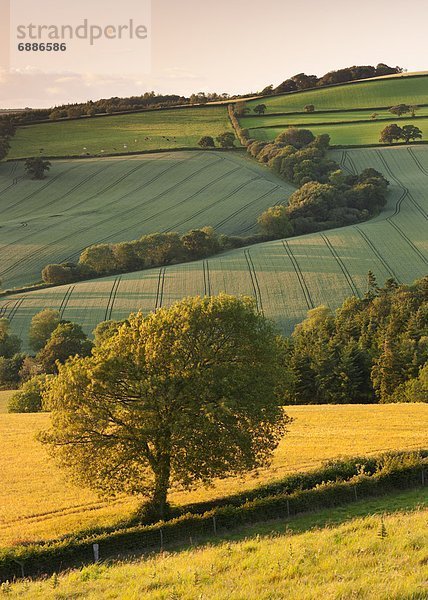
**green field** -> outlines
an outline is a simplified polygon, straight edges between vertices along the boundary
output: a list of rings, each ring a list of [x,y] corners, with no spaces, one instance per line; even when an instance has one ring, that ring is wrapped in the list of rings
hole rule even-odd
[[[45,156],[96,155],[126,153],[164,149],[196,147],[201,136],[210,135],[214,137],[226,130],[231,130],[225,106],[211,107],[153,111],[143,113],[92,118],[19,127],[11,145],[10,159],[39,155],[41,150]]]
[[[4,287],[15,287],[39,281],[42,268],[47,264],[76,259],[83,248],[97,242],[116,242],[135,239],[146,233],[169,231],[184,232],[192,228],[213,225],[222,233],[238,235],[245,231],[254,231],[257,216],[270,206],[287,198],[294,188],[275,176],[242,153],[202,152],[163,153],[127,158],[111,158],[54,162],[48,178],[42,182],[36,182],[24,177],[23,166],[20,162],[0,164],[0,275]],[[17,185],[11,185],[17,176]]]
[[[260,128],[275,127],[284,129],[290,126],[302,126],[312,128],[313,125],[322,124],[329,124],[333,125],[347,121],[358,121],[365,120],[370,123],[375,121],[381,129],[384,125],[382,119],[392,120],[399,124],[405,124],[410,123],[417,126],[420,121],[419,117],[428,116],[428,106],[420,108],[416,114],[418,118],[414,119],[409,115],[405,115],[401,117],[393,116],[386,108],[375,112],[378,116],[376,121],[371,118],[374,113],[374,110],[365,110],[343,111],[326,112],[322,111],[311,113],[287,114],[271,114],[267,113],[262,116],[247,116],[240,119],[240,123],[243,128],[254,129]]]
[[[73,485],[67,473],[59,469],[42,445],[36,439],[36,433],[49,427],[49,415],[45,413],[31,414],[0,414],[0,438],[3,442],[0,457],[0,472],[2,476],[0,490],[0,548],[29,541],[52,539],[74,531],[103,526],[110,526],[124,519],[128,519],[140,502],[139,498],[121,497],[109,502],[90,490]],[[170,499],[174,504],[180,505],[223,497],[280,479],[293,472],[319,468],[323,462],[342,456],[371,455],[391,450],[417,450],[427,446],[426,425],[428,417],[428,404],[418,403],[407,404],[286,406],[286,413],[294,419],[276,451],[271,466],[240,476],[215,481],[212,487],[200,486],[190,492],[173,488]]]
[[[329,134],[330,136],[332,145],[365,145],[378,144],[381,132],[383,128],[392,123],[402,123],[396,118],[389,121],[375,121],[363,123],[355,123],[347,124],[337,123],[326,125],[310,125],[310,129],[314,135]],[[269,127],[250,129],[250,138],[266,141],[270,141],[276,138],[287,127],[281,126],[276,127]],[[423,140],[428,140],[428,118],[423,118],[414,120],[410,119],[402,119],[403,124],[411,124],[415,125],[421,129],[423,136]]]
[[[372,269],[380,283],[393,276],[397,281],[408,283],[426,274],[428,259],[427,221],[428,207],[428,148],[424,146],[383,149],[359,149],[333,152],[332,156],[352,173],[371,166],[384,173],[391,183],[387,206],[377,218],[363,224],[290,239],[286,242],[276,241],[228,252],[207,260],[101,279],[3,298],[0,302],[0,314],[10,319],[13,330],[25,340],[32,315],[47,307],[61,309],[64,318],[81,323],[89,333],[98,322],[108,318],[121,318],[136,310],[151,311],[160,306],[166,306],[185,296],[215,294],[222,292],[254,296],[260,311],[275,321],[284,333],[289,334],[297,323],[305,317],[307,310],[321,304],[336,308],[347,297],[353,294],[361,296],[365,294],[367,272]],[[242,226],[241,233],[245,233],[247,228]],[[248,224],[248,231],[252,231],[252,224]]]
[[[428,516],[426,491],[421,489],[402,493],[300,517],[287,521],[272,521],[229,532],[221,531],[219,536],[197,547],[174,550],[128,562],[91,565],[56,578],[33,582],[16,583],[6,588],[8,598],[63,599],[107,600],[112,598],[163,600],[169,599],[192,600],[198,598],[210,600],[333,600],[358,598],[366,600],[421,600],[426,598],[428,569],[427,564],[428,531],[426,525]],[[378,536],[383,522],[386,534],[384,538]]]
[[[303,111],[306,104],[314,104],[317,110],[321,110],[388,107],[401,103],[416,105],[428,104],[428,76],[422,77],[398,77],[390,79],[378,79],[374,81],[366,81],[319,89],[264,98],[263,102],[268,108],[268,112],[280,112]],[[252,108],[260,103],[259,99],[248,102],[248,106]]]

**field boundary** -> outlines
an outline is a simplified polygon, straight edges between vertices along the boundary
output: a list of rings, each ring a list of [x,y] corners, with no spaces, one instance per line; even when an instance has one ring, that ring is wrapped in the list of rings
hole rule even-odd
[[[337,474],[318,483],[306,482],[306,488],[298,487],[298,481],[294,480],[294,487],[287,491],[280,490],[276,494],[255,498],[237,506],[227,504],[202,513],[188,513],[169,521],[163,521],[150,525],[140,525],[106,533],[98,532],[83,538],[69,536],[56,541],[22,546],[5,550],[0,555],[0,576],[2,581],[23,577],[46,575],[78,567],[93,562],[93,544],[98,544],[101,559],[116,558],[131,553],[142,554],[155,551],[162,551],[167,545],[185,541],[195,536],[217,535],[219,528],[228,531],[240,526],[276,518],[289,519],[300,514],[343,505],[367,498],[380,496],[403,490],[426,486],[428,462],[425,451],[418,455],[410,453],[383,454],[386,462],[382,462],[382,455],[375,462],[374,472],[365,471],[364,465],[354,464],[357,474],[341,478]],[[388,464],[388,456],[393,458]]]

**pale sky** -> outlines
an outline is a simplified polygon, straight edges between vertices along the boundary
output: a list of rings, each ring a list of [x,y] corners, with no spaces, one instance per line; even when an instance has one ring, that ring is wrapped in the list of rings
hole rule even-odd
[[[72,8],[78,21],[86,17],[93,23],[99,14],[114,25],[118,21],[117,6],[121,11],[120,18],[128,19],[137,0],[123,0],[110,9],[106,0],[75,0],[71,3],[62,0],[0,0],[0,1],[0,108],[39,107],[103,97],[137,95],[153,89],[158,92],[185,94],[201,91],[243,93],[259,90],[271,83],[275,85],[298,72],[321,75],[327,71],[357,64],[376,64],[380,62],[402,66],[411,71],[427,70],[426,27],[428,20],[428,0],[414,0],[407,5],[400,0],[360,0],[356,2],[332,0],[298,2],[289,0],[152,0],[149,33],[151,44],[151,62],[146,53],[147,46],[117,47],[117,56],[105,58],[100,42],[97,67],[90,65],[83,47],[75,47],[62,63],[54,63],[56,73],[33,67],[31,53],[20,54],[19,68],[7,68],[9,27],[6,9],[8,4],[28,2],[39,7],[44,5],[46,13],[40,15],[40,22],[50,24],[52,17],[49,7]]]

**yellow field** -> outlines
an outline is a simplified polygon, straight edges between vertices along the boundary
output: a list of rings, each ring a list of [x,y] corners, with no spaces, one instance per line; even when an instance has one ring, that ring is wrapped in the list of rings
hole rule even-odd
[[[137,505],[136,499],[119,499],[110,503],[100,500],[91,492],[74,487],[67,479],[67,475],[59,471],[34,437],[36,432],[49,426],[49,414],[32,414],[28,415],[2,414],[0,420],[0,438],[1,442],[0,465],[1,480],[0,493],[0,546],[32,540],[53,538],[65,533],[98,525],[112,524],[128,516]],[[277,450],[272,466],[268,469],[253,473],[242,479],[235,478],[218,482],[213,488],[203,488],[190,492],[175,492],[170,499],[180,504],[222,496],[280,478],[289,472],[317,467],[322,461],[340,456],[377,453],[392,449],[410,450],[428,446],[428,404],[423,404],[387,405],[340,405],[287,407],[287,413],[295,419],[288,434]]]
[[[6,413],[7,411],[7,407],[9,399],[9,398],[16,392],[8,390],[4,390],[6,391],[0,391],[0,414],[2,413]]]
[[[95,564],[59,577],[36,582],[17,583],[4,589],[9,598],[30,598],[34,600],[82,599],[165,600],[169,599],[192,600],[199,598],[207,600],[346,600],[421,600],[427,597],[428,560],[427,497],[423,489],[365,502],[358,502],[349,507],[335,509],[291,520],[288,524],[276,521],[244,528],[210,544],[177,552],[167,552],[135,562],[115,565]],[[385,538],[379,536],[381,522],[380,511],[384,513]]]

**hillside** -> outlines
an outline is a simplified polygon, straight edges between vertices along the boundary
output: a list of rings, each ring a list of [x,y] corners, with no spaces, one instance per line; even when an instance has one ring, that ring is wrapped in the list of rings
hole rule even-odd
[[[152,150],[197,147],[197,143],[202,136],[207,135],[215,136],[231,128],[225,107],[219,106],[151,111],[141,113],[103,117],[87,118],[61,122],[56,122],[19,127],[12,143],[9,159],[39,155],[42,148],[45,156],[93,155],[129,153]]]
[[[74,260],[85,247],[94,243],[122,241],[136,239],[147,233],[174,231],[182,232],[212,224],[222,233],[238,235],[248,231],[254,231],[257,216],[268,207],[287,198],[295,189],[241,153],[207,152],[200,151],[153,154],[131,158],[55,161],[49,176],[43,183],[24,177],[23,163],[0,164],[0,249],[1,255],[0,276],[5,287],[14,287],[36,282],[41,279],[41,271],[46,264]]]
[[[379,144],[380,134],[383,128],[392,123],[412,124],[420,128],[425,139],[428,132],[428,76],[420,74],[415,76],[405,76],[392,78],[382,78],[351,83],[325,88],[263,98],[262,102],[266,107],[266,113],[262,116],[257,116],[252,112],[247,116],[240,119],[241,127],[249,129],[249,137],[265,141],[271,141],[288,126],[309,127],[315,135],[330,134],[332,145],[364,145]],[[388,112],[388,108],[401,103],[418,106],[415,118],[408,114],[401,117],[397,117]],[[304,107],[313,104],[316,112],[306,114]],[[251,110],[261,102],[249,101],[246,106]]]
[[[371,166],[384,173],[391,183],[388,205],[377,218],[359,225],[267,243],[232,251],[201,261],[95,280],[0,299],[0,314],[10,319],[14,331],[25,339],[30,321],[34,314],[47,307],[60,309],[64,318],[80,322],[89,333],[98,322],[110,318],[119,319],[136,310],[150,311],[160,306],[166,306],[184,296],[214,294],[221,292],[254,296],[260,311],[273,320],[284,333],[289,334],[297,322],[304,318],[308,309],[323,304],[335,309],[347,297],[353,294],[361,296],[366,292],[366,278],[369,270],[374,271],[380,283],[393,276],[398,282],[409,283],[426,274],[428,255],[427,229],[428,197],[426,192],[428,180],[428,147],[377,149],[359,149],[332,153],[333,157],[352,173]],[[251,223],[240,228],[241,234],[253,230]],[[28,264],[42,262],[35,254]]]
[[[2,452],[0,456],[0,469],[3,485],[0,489],[0,547],[31,540],[51,539],[67,533],[92,527],[111,525],[129,517],[138,504],[138,499],[120,498],[108,503],[89,490],[77,487],[71,483],[67,474],[60,471],[35,437],[35,433],[49,426],[49,415],[45,413],[33,414],[0,414],[0,437],[2,441]],[[283,478],[286,474],[320,467],[322,462],[344,456],[371,455],[390,450],[416,450],[426,446],[426,424],[428,417],[428,406],[424,404],[388,404],[384,405],[344,405],[292,406],[286,407],[286,413],[295,419],[277,449],[271,466],[240,478],[230,478],[215,482],[212,488],[201,487],[189,492],[174,490],[171,495],[172,502],[179,505],[223,497]]]
[[[18,598],[28,594],[32,599],[75,598],[96,599],[103,598],[156,599],[174,598],[193,600],[197,597],[215,600],[266,600],[275,599],[302,600],[348,598],[360,597],[366,600],[421,600],[426,597],[427,555],[428,537],[426,523],[428,514],[426,493],[421,489],[326,511],[288,521],[273,521],[228,533],[224,531],[209,544],[166,552],[130,562],[91,565],[57,578],[29,583],[16,583],[8,588],[8,598]],[[383,522],[385,537],[379,537]]]
[[[416,105],[428,104],[428,75],[422,76],[414,76],[385,78],[349,83],[335,86],[264,98],[263,102],[267,107],[269,112],[279,112],[302,111],[307,104],[314,104],[317,110],[339,110],[359,108],[372,108],[389,107],[401,103]],[[259,101],[253,100],[247,103],[250,108],[254,107]]]

